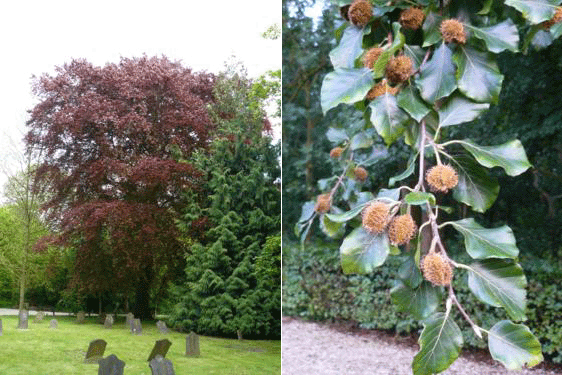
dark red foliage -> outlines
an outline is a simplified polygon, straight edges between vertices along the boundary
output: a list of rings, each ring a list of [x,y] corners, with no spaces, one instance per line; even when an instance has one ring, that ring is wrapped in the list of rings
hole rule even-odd
[[[187,158],[194,150],[206,147],[214,127],[208,115],[207,106],[212,100],[214,76],[206,73],[197,73],[165,58],[143,58],[122,59],[120,63],[97,67],[84,60],[77,60],[58,68],[56,76],[44,75],[34,80],[34,91],[41,101],[31,110],[26,141],[29,148],[42,148],[43,161],[37,172],[39,184],[49,187],[53,197],[46,205],[51,219],[61,227],[61,238],[68,244],[77,248],[75,282],[91,292],[133,287],[135,281],[178,256],[174,220],[181,190],[200,186],[200,173],[190,164],[177,162],[172,155],[172,148]]]

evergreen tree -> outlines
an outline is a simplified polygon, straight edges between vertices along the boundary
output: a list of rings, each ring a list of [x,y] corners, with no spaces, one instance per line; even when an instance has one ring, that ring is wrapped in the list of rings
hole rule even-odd
[[[276,246],[267,238],[278,236],[280,229],[280,192],[276,183],[280,177],[279,158],[279,146],[271,144],[271,138],[263,132],[269,127],[262,107],[267,95],[255,95],[263,92],[236,67],[219,76],[215,90],[217,102],[214,108],[219,126],[209,154],[198,154],[196,163],[200,170],[207,171],[207,183],[203,190],[205,195],[194,199],[192,192],[189,197],[191,202],[178,226],[189,244],[193,243],[186,255],[185,282],[175,288],[177,302],[171,314],[171,324],[180,329],[196,331],[201,334],[260,337],[278,337],[280,333],[280,280],[279,275],[280,261],[268,262],[263,259],[268,254],[274,259],[280,259],[280,243]]]

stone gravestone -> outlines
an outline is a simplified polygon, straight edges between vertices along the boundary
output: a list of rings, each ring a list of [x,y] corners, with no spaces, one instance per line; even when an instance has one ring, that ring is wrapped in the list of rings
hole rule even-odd
[[[194,357],[200,357],[199,339],[198,335],[196,333],[192,332],[186,336],[186,351],[185,355],[187,356]]]
[[[153,359],[158,355],[162,356],[164,359],[172,343],[167,339],[163,339],[161,340],[157,340],[147,360],[149,362]]]
[[[98,339],[90,342],[85,358],[84,363],[97,363],[103,356],[107,343],[104,339]]]
[[[175,375],[175,373],[172,362],[170,360],[166,359],[159,355],[158,354],[155,358],[150,361],[149,365],[151,369],[153,375]]]
[[[18,328],[21,329],[28,329],[28,324],[29,312],[26,310],[22,310],[19,314],[19,319]]]
[[[131,333],[138,335],[141,335],[142,333],[142,329],[141,320],[137,318],[138,319],[134,319],[133,325],[131,327]]]
[[[128,329],[126,328],[133,329],[131,328],[134,322],[134,316],[133,314],[129,312],[126,316],[125,328]]]
[[[85,322],[85,313],[84,311],[80,311],[79,313],[78,311],[76,323],[79,324],[84,324]]]
[[[50,322],[50,324],[49,328],[56,329],[58,328],[58,321],[56,319],[52,319]]]
[[[38,323],[42,322],[43,318],[44,318],[45,314],[43,311],[39,311],[35,316],[33,323]]]
[[[113,316],[112,314],[107,314],[105,320],[104,324],[104,328],[109,329],[111,329],[113,325],[114,321]]]
[[[161,321],[157,321],[156,325],[160,333],[165,334],[169,333],[169,331],[168,327],[167,327],[165,322]]]
[[[99,359],[99,364],[98,375],[123,375],[124,371],[125,363],[124,361],[118,359],[116,355],[113,354],[109,356],[100,360]]]

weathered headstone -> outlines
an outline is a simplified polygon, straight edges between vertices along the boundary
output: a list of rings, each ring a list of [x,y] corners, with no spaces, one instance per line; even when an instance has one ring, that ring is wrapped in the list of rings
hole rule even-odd
[[[162,356],[164,359],[172,343],[167,339],[163,339],[161,340],[157,340],[147,360],[149,362],[153,359],[158,355]]]
[[[19,312],[19,316],[18,329],[28,329],[28,325],[29,313],[27,310],[23,310]]]
[[[98,339],[90,342],[85,358],[84,363],[97,363],[103,356],[107,343],[104,339]]]
[[[157,321],[156,325],[160,333],[165,334],[169,333],[169,331],[168,327],[167,327],[165,322],[161,321]]]
[[[56,329],[58,328],[58,321],[56,319],[52,319],[50,322],[49,328]]]
[[[111,329],[113,325],[114,321],[113,316],[112,314],[107,314],[105,320],[104,324],[104,328],[109,329]]]
[[[123,375],[124,372],[125,362],[121,360],[119,360],[117,356],[112,354],[107,357],[99,360],[99,364],[98,375]]]
[[[141,335],[142,333],[142,329],[141,320],[137,318],[138,319],[134,319],[134,321],[131,327],[131,333],[138,335]]]
[[[153,375],[176,375],[171,361],[159,355],[150,361],[149,365],[151,369]]]
[[[129,312],[126,316],[125,327],[127,329],[131,329],[132,331],[132,326],[134,322],[134,316],[133,314]]]
[[[199,357],[200,355],[199,341],[199,337],[196,333],[192,332],[186,336],[186,351],[185,355],[187,356],[194,357]]]
[[[38,311],[37,314],[36,314],[33,322],[35,323],[39,323],[42,322],[43,319],[45,315],[46,314],[42,311]]]
[[[79,324],[84,324],[85,322],[85,313],[84,311],[80,311],[79,313],[78,311],[76,323]]]

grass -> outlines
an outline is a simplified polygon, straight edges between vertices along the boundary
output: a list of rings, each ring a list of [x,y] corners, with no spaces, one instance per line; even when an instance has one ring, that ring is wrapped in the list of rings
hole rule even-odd
[[[124,374],[129,375],[151,375],[147,360],[156,340],[166,338],[173,342],[165,358],[172,361],[176,374],[222,374],[226,375],[281,374],[281,348],[280,341],[237,340],[200,336],[200,346],[201,356],[197,358],[185,357],[186,334],[171,331],[165,335],[160,333],[153,322],[143,323],[141,336],[132,335],[129,330],[125,329],[124,318],[117,319],[112,329],[106,329],[96,322],[97,318],[87,318],[86,324],[75,324],[75,317],[57,317],[58,329],[49,329],[49,321],[53,318],[47,315],[41,323],[33,323],[33,315],[29,320],[29,330],[16,330],[18,316],[1,316],[3,329],[3,334],[0,338],[0,375],[94,375],[98,373],[98,364],[83,364],[84,358],[90,341],[101,338],[108,342],[104,356],[114,354],[126,363]]]

